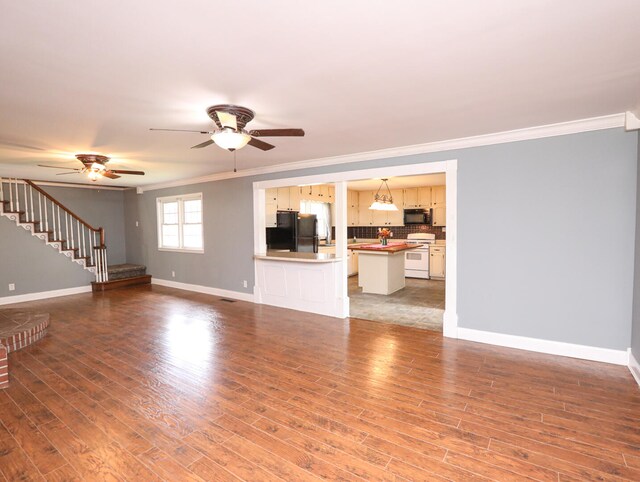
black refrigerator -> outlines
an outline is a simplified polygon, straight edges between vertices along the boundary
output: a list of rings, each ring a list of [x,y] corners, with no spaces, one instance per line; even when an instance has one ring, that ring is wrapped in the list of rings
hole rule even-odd
[[[289,250],[293,252],[318,252],[317,217],[312,214],[303,214],[293,211],[277,211],[277,227],[268,229],[267,243],[269,249],[276,249]]]

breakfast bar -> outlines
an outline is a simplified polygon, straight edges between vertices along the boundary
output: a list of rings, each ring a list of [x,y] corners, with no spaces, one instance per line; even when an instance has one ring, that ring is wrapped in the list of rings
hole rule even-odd
[[[369,293],[387,295],[391,294],[405,287],[405,251],[415,249],[415,245],[398,242],[385,245],[379,244],[371,244],[357,245],[349,248],[359,252],[359,282],[364,293]]]

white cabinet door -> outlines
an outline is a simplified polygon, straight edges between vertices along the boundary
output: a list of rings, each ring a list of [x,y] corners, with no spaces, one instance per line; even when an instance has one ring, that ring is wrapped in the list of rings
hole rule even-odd
[[[433,210],[432,226],[446,226],[446,206],[439,207],[434,207]]]
[[[332,184],[328,185],[327,186],[328,195],[328,199],[326,202],[334,203],[335,201],[335,186]]]
[[[300,211],[301,191],[301,187],[296,186],[289,188],[289,209],[293,211]]]
[[[290,190],[287,186],[283,188],[277,188],[277,206],[278,210],[290,210],[290,203],[289,205],[290,197]]]
[[[409,188],[403,190],[403,200],[405,208],[414,208],[418,207],[418,188]]]
[[[431,207],[432,201],[432,191],[431,187],[422,187],[417,189],[417,197],[418,207],[427,209]]]
[[[277,189],[273,188],[274,189],[267,189],[265,198],[266,202],[265,211],[265,221],[266,227],[277,227]]]
[[[369,210],[371,214],[372,225],[376,227],[384,227],[388,225],[388,220],[387,211],[373,210]]]
[[[373,201],[373,197],[376,191],[360,191],[358,194],[359,201],[358,206],[358,226],[373,226],[373,212],[375,211],[369,209],[369,207]]]
[[[444,279],[445,277],[446,247],[438,247],[430,246],[430,264],[429,269],[431,278]]]
[[[357,206],[348,206],[347,211],[347,222],[348,226],[357,226],[358,224],[358,215],[359,215]]]
[[[432,189],[432,196],[431,201],[433,207],[442,206],[446,205],[446,186],[434,186]]]

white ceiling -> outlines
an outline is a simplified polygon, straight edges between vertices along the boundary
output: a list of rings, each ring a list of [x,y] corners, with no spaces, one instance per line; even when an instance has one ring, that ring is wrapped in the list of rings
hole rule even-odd
[[[640,28],[640,0],[545,0],[425,1],[326,0],[319,2],[277,1],[147,0],[128,1],[64,0],[53,2],[24,0],[2,3],[0,31],[0,174],[46,180],[83,180],[78,176],[56,176],[56,170],[34,167],[41,162],[77,166],[73,153],[96,152],[111,155],[118,168],[147,170],[145,178],[130,176],[112,182],[121,185],[140,185],[231,171],[234,155],[215,146],[193,151],[189,147],[207,139],[203,134],[152,132],[148,128],[210,129],[206,107],[219,103],[236,103],[254,109],[257,117],[248,128],[304,127],[305,138],[271,138],[277,148],[265,153],[249,146],[237,152],[238,170],[502,131],[635,110],[640,106]]]

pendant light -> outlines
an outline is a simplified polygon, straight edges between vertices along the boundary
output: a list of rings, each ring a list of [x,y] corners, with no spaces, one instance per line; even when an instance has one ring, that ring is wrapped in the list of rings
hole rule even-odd
[[[374,197],[374,201],[368,209],[374,210],[387,211],[398,211],[398,209],[393,202],[393,200],[387,181],[388,179],[384,178],[379,188]],[[382,187],[386,187],[387,194],[380,194],[380,191],[384,188]]]

